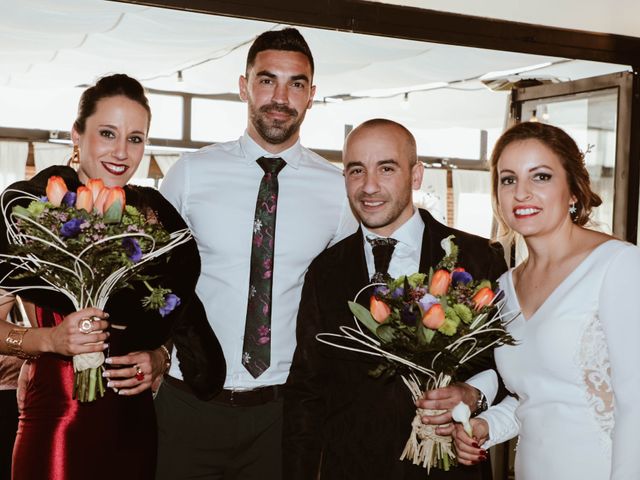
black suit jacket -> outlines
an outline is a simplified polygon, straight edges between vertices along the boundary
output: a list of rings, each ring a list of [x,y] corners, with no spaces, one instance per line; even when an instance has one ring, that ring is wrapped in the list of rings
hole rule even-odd
[[[285,392],[283,453],[285,478],[293,480],[317,480],[319,468],[321,480],[391,479],[395,480],[426,479],[426,469],[398,460],[410,433],[415,410],[409,390],[398,377],[385,381],[372,378],[366,373],[380,361],[376,358],[327,346],[315,340],[316,334],[323,332],[338,332],[341,325],[353,325],[354,321],[347,304],[369,280],[364,252],[362,230],[354,234],[322,253],[312,262],[305,279],[297,323],[297,346]],[[501,247],[491,247],[488,240],[452,229],[438,222],[426,211],[420,210],[425,226],[420,263],[420,272],[428,272],[445,254],[440,245],[441,240],[453,234],[459,247],[459,263],[476,278],[496,279],[506,268]],[[488,470],[488,462],[483,466],[459,467],[449,472],[433,470],[428,478],[465,479],[482,478],[482,468]]]

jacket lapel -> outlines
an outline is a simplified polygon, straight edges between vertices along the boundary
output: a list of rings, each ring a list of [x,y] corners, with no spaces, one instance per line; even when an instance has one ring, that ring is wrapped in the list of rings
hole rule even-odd
[[[420,213],[425,225],[422,241],[422,246],[419,271],[422,273],[428,273],[430,268],[435,266],[438,260],[437,257],[440,239],[438,237],[438,230],[435,219],[425,210],[419,209]]]
[[[353,300],[358,291],[369,283],[369,278],[364,251],[362,228],[360,228],[345,241],[348,242],[344,251],[344,258],[341,259],[341,266],[344,271],[345,292],[348,292],[349,297],[349,301]],[[358,302],[368,307],[368,299],[364,299],[362,294],[358,299]]]

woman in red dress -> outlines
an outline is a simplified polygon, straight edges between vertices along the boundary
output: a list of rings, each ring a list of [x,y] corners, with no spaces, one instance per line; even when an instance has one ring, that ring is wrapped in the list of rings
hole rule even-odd
[[[154,276],[181,299],[181,305],[165,316],[143,309],[141,299],[149,293],[142,284],[114,293],[103,311],[93,308],[76,311],[63,295],[43,290],[30,290],[23,297],[30,322],[35,328],[24,329],[3,321],[13,302],[0,299],[0,352],[28,358],[32,357],[13,456],[12,480],[153,479],[155,475],[156,451],[156,424],[150,385],[166,370],[169,359],[162,347],[178,324],[206,317],[197,310],[200,304],[194,293],[200,264],[196,243],[192,240],[175,248],[168,259],[148,268],[143,273]],[[125,185],[138,167],[143,155],[151,114],[143,88],[136,80],[122,74],[105,77],[84,92],[80,100],[78,116],[72,128],[74,155],[79,170],[60,166],[47,168],[29,181],[19,182],[9,187],[39,196],[44,195],[48,178],[54,175],[62,177],[71,192],[92,178],[101,178],[107,187],[124,186],[127,204],[134,206],[148,217],[153,214],[169,233],[187,227],[178,213],[155,189]],[[103,350],[111,367],[106,372],[108,387],[105,396],[87,404],[73,399],[74,373],[72,355]],[[3,223],[0,227],[0,254],[8,251]],[[88,333],[82,327],[82,319],[97,317]]]

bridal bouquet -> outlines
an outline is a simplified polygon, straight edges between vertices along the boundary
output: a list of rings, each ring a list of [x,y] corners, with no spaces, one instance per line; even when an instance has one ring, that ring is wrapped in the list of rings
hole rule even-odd
[[[125,190],[119,187],[108,188],[99,178],[90,180],[74,192],[69,192],[62,177],[52,176],[48,181],[45,197],[38,197],[22,191],[7,189],[0,198],[0,209],[7,228],[9,252],[0,254],[0,263],[9,264],[9,272],[0,279],[0,288],[6,291],[5,295],[16,294],[29,289],[45,289],[65,295],[77,310],[89,307],[103,309],[112,293],[140,280],[149,290],[149,295],[141,300],[145,308],[156,310],[164,317],[180,304],[180,299],[168,289],[151,285],[153,278],[145,275],[142,267],[192,238],[188,228],[169,234],[152,214],[149,219],[133,206],[126,205]],[[105,389],[102,378],[104,353],[98,352],[73,356],[75,374],[74,397],[83,402],[89,402],[103,396]],[[14,286],[7,279],[18,280],[38,277],[42,284]]]
[[[317,335],[318,340],[337,347],[380,356],[384,361],[369,374],[375,377],[401,375],[415,402],[425,391],[448,386],[453,380],[466,379],[473,364],[490,360],[495,346],[514,343],[513,338],[505,331],[506,315],[503,311],[504,299],[497,298],[495,287],[487,280],[477,280],[457,264],[458,249],[451,236],[441,242],[446,255],[429,274],[417,273],[374,285],[368,308],[356,302],[349,302],[349,308],[357,320],[355,328],[343,326],[340,334],[325,333]],[[436,435],[434,426],[422,424],[420,417],[444,412],[417,409],[412,425],[412,431],[400,459],[407,459],[430,470],[433,466],[447,470],[455,463],[452,438]],[[344,340],[359,344],[357,348],[345,345]],[[359,325],[364,325],[373,336],[364,333]],[[372,289],[370,285],[361,290],[357,296]]]

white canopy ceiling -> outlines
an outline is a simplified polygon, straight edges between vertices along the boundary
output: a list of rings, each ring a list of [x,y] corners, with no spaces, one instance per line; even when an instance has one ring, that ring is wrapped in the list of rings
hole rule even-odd
[[[92,83],[97,77],[112,72],[125,72],[139,79],[149,88],[207,94],[237,92],[237,78],[243,71],[248,46],[259,33],[281,25],[97,0],[0,0],[0,104],[11,105],[11,99],[32,90],[40,96],[55,95],[74,86]],[[477,79],[493,72],[516,72],[543,65],[524,75],[565,80],[588,77],[627,69],[623,66],[581,61],[564,62],[558,58],[426,43],[304,28],[302,32],[311,46],[316,62],[317,100],[342,94],[395,97],[383,100],[372,98],[328,105],[317,117],[329,120],[340,117],[342,124],[382,115],[397,119],[415,128],[440,128],[450,126],[480,128],[500,128],[504,117],[506,94],[488,91]],[[455,1],[433,1],[429,9],[449,5],[455,9]],[[584,10],[585,1],[572,1],[576,12]],[[404,92],[416,92],[410,94],[411,105],[402,102]],[[634,7],[637,0],[620,1]],[[456,4],[482,3],[459,0]],[[405,0],[400,3],[426,4]],[[541,10],[539,2],[530,7]],[[0,109],[0,127],[4,118]]]

